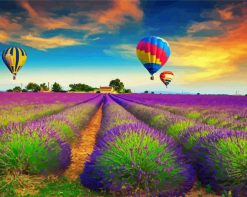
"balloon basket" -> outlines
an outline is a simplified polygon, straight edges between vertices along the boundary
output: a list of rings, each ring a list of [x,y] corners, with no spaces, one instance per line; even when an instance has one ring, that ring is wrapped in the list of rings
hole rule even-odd
[[[154,80],[154,76],[152,76],[151,75],[150,80]]]
[[[16,80],[16,76],[14,74],[13,79],[14,80]]]

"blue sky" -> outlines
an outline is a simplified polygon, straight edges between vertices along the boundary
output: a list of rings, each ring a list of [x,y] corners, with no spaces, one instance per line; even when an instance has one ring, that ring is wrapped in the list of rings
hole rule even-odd
[[[4,90],[21,84],[25,85],[30,81],[39,83],[46,82],[59,82],[66,89],[70,83],[85,83],[97,87],[108,84],[111,79],[119,78],[125,83],[126,87],[130,88],[136,92],[147,90],[167,91],[159,79],[159,72],[169,70],[175,73],[174,81],[170,85],[168,91],[175,92],[225,93],[233,94],[237,91],[243,94],[247,92],[247,82],[246,78],[247,68],[246,64],[247,60],[246,47],[243,43],[247,41],[245,33],[247,29],[247,4],[241,1],[165,1],[113,0],[69,1],[1,1],[0,16],[0,50],[13,46],[22,47],[27,52],[28,56],[26,63],[17,75],[17,80],[13,81],[11,75],[2,62],[0,66],[0,89]],[[149,74],[136,57],[135,48],[139,40],[150,35],[160,36],[169,42],[171,49],[171,56],[167,63],[155,76],[155,81],[149,81]]]

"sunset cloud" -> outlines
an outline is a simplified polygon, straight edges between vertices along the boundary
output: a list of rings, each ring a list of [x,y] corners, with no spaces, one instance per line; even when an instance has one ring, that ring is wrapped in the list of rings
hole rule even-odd
[[[211,82],[220,78],[231,78],[235,73],[239,72],[240,68],[239,65],[247,61],[246,53],[247,49],[247,44],[246,46],[247,38],[246,34],[247,30],[247,8],[242,8],[243,17],[240,18],[236,17],[234,23],[227,24],[223,24],[226,31],[222,34],[217,36],[205,37],[198,37],[196,38],[190,35],[169,41],[172,49],[172,55],[170,60],[173,65],[180,65],[183,67],[195,67],[202,71],[192,71],[184,78],[184,82],[188,83],[199,82],[204,82],[204,80]],[[203,27],[207,22],[201,22],[193,25],[189,28],[190,32],[203,29],[198,27]],[[224,15],[225,19],[228,17]]]
[[[219,21],[207,21],[205,22],[195,23],[189,27],[188,32],[191,33],[198,32],[204,30],[217,30],[221,28],[221,26],[220,28],[221,22]]]
[[[9,41],[9,37],[7,33],[3,31],[0,31],[0,43],[5,43]]]
[[[15,22],[10,20],[8,17],[4,16],[0,16],[0,30],[3,30],[8,32],[11,33],[18,31],[21,29],[21,25]]]
[[[98,23],[98,24],[105,25],[111,28],[114,28],[126,23],[128,20],[127,16],[128,17],[133,18],[131,19],[135,21],[139,21],[142,19],[143,15],[143,11],[140,9],[139,4],[140,4],[139,0],[133,0],[125,1],[113,0],[112,5],[109,9],[91,13],[89,15],[92,19]]]
[[[42,50],[44,50],[52,48],[62,47],[69,46],[78,45],[83,44],[78,41],[78,40],[62,37],[64,36],[57,36],[49,38],[44,38],[36,36],[30,34],[21,37],[21,42],[24,42],[25,45],[28,46]]]

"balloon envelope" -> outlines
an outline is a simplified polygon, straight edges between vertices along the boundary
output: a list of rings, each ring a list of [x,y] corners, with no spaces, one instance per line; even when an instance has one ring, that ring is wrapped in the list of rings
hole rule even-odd
[[[167,61],[170,55],[170,49],[169,45],[167,41],[159,37],[151,36],[141,39],[136,48],[136,52],[137,56],[147,70],[152,75],[158,71]]]
[[[5,64],[11,73],[13,74],[15,80],[15,77],[18,72],[22,67],[25,63],[27,58],[26,52],[23,49],[15,47],[11,47],[3,51],[2,56],[2,58]]]
[[[160,76],[161,81],[167,86],[172,80],[174,77],[174,73],[170,71],[165,71],[161,73]]]

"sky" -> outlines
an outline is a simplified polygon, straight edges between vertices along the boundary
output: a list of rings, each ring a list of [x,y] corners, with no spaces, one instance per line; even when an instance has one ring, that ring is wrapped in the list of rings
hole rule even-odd
[[[22,47],[26,52],[28,57],[24,66],[19,72],[15,81],[1,60],[0,67],[0,91],[22,85],[24,87],[28,82],[49,83],[59,82],[66,90],[70,83],[84,83],[96,87],[109,85],[110,80],[117,78],[124,82],[126,88],[130,88],[133,92],[154,91],[159,91],[179,93],[183,92],[213,94],[247,94],[247,2],[237,0],[233,1],[215,1],[211,0],[207,1],[183,0],[173,1],[151,0],[73,0],[69,1],[57,0],[28,0],[0,0],[0,50],[2,51],[8,47]],[[155,75],[155,80],[151,82],[149,74],[137,58],[135,50],[137,43],[145,36],[158,36],[164,38],[170,45],[171,55],[168,61]],[[167,90],[159,78],[159,73],[166,70],[173,71],[176,76]]]

